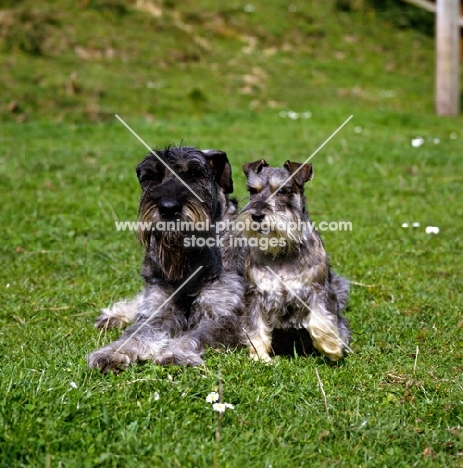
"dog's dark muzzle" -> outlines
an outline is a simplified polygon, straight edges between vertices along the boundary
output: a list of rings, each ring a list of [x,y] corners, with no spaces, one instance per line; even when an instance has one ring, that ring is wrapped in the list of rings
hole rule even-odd
[[[161,216],[165,219],[173,219],[178,218],[181,214],[182,208],[182,204],[178,200],[169,198],[167,199],[162,199],[159,205],[159,212]]]
[[[252,220],[259,223],[263,221],[265,218],[265,212],[268,208],[267,204],[266,204],[265,200],[257,199],[252,201],[252,203],[250,207],[250,212]]]
[[[259,213],[252,213],[251,216],[252,220],[255,222],[261,223],[264,219],[265,218],[265,214]]]

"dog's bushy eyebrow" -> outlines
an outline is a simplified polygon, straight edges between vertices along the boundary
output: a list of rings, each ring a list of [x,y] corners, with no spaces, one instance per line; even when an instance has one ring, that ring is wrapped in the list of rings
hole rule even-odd
[[[178,173],[185,173],[193,171],[201,172],[204,170],[208,170],[208,165],[200,160],[193,159],[189,161],[187,160],[178,161],[176,164],[171,165],[172,169]]]
[[[261,190],[263,186],[263,182],[261,177],[253,172],[249,172],[248,178],[247,181],[247,187],[252,187],[258,190]]]
[[[187,165],[187,169],[190,170],[194,169],[196,170],[200,170],[205,167],[207,166],[204,162],[203,165],[200,161],[192,160],[194,161],[190,161]]]
[[[148,156],[137,166],[136,170],[137,176],[141,184],[142,183],[151,180],[155,181],[163,177],[164,171],[164,167],[153,157]]]
[[[287,178],[288,177],[283,174],[276,174],[270,178],[269,181],[270,186],[272,190],[276,190],[277,189],[284,183]],[[289,190],[293,189],[294,184],[292,180],[288,180],[282,188],[284,187],[285,189]]]

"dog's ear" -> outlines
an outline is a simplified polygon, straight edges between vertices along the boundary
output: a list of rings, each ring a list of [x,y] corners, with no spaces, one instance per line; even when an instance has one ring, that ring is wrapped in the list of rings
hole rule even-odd
[[[246,177],[248,177],[249,172],[252,171],[258,174],[262,171],[263,167],[266,167],[270,165],[263,159],[261,159],[250,163],[246,163],[242,165],[243,172],[245,173]]]
[[[295,162],[290,162],[289,160],[284,163],[283,167],[289,171],[290,175],[294,174],[293,178],[298,186],[301,187],[308,181],[312,180],[314,174],[312,164],[303,164]]]
[[[216,177],[216,181],[226,194],[232,193],[233,191],[232,170],[226,154],[225,152],[218,150],[208,149],[206,150],[201,150],[210,166],[215,170]]]
[[[164,173],[164,166],[160,164],[156,157],[150,152],[143,160],[142,162],[137,165],[136,170],[137,177],[142,188],[148,182],[161,183]],[[159,155],[163,151],[155,151]]]

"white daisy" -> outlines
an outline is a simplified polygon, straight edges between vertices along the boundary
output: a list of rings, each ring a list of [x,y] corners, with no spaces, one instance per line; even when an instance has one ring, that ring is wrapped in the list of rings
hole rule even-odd
[[[227,408],[225,404],[221,403],[214,403],[213,406],[213,410],[220,413],[224,413],[226,409]]]
[[[216,392],[210,392],[206,397],[206,402],[209,403],[213,403],[218,401],[219,399],[219,394]]]
[[[419,136],[411,140],[411,145],[414,147],[419,147],[423,145],[424,144],[424,140],[423,138]]]

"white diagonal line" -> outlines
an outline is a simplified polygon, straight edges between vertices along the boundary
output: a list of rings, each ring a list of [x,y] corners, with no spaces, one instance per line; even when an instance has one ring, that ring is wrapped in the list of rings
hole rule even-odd
[[[287,290],[290,292],[312,313],[311,309],[307,303],[291,288],[281,279],[279,275],[278,275],[268,266],[265,267],[287,288]],[[342,343],[349,352],[353,352],[351,348],[339,337]]]
[[[353,114],[347,118],[345,122],[326,139],[323,144],[318,147],[295,172],[292,173],[278,188],[270,195],[266,201],[267,202],[272,199],[279,190],[290,180],[303,168],[303,165],[307,164],[332,138],[353,118]]]
[[[157,157],[158,160],[171,172],[175,175],[180,182],[202,203],[205,202],[196,193],[196,192],[189,187],[172,168],[160,158],[158,154],[151,148],[149,146],[128,124],[117,114],[115,114],[116,118],[140,141],[149,151],[152,154]]]
[[[124,342],[114,351],[117,352],[127,344],[127,342],[131,340],[149,321],[152,317],[180,291],[198,272],[204,266],[200,266],[191,276],[189,276],[163,303],[143,322]]]

